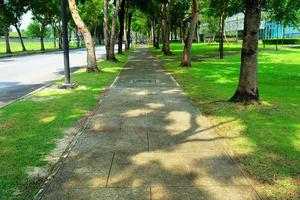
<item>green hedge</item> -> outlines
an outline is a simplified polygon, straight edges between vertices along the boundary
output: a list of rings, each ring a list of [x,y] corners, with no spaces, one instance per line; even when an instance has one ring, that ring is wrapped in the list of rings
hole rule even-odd
[[[287,38],[285,39],[278,39],[278,44],[300,44],[300,38]],[[275,44],[277,43],[277,39],[267,39],[262,41],[266,44]]]

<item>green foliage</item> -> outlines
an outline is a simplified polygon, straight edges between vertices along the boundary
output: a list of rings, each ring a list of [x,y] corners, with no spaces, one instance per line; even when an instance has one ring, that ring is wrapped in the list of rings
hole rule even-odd
[[[289,24],[293,24],[294,26],[298,26],[300,22],[300,9],[299,2],[292,0],[268,0],[267,3],[266,7],[267,13],[270,19],[274,20],[277,22],[283,22],[286,27]]]
[[[84,3],[78,4],[78,8],[82,19],[89,27],[91,29],[98,26],[102,26],[103,22],[103,16],[104,18],[103,9],[103,4],[104,6],[103,0],[91,0],[89,1],[84,1]],[[94,11],[96,10],[97,12]],[[94,14],[91,14],[92,13]]]
[[[45,37],[50,37],[51,33],[51,30],[47,27],[42,31],[40,23],[36,21],[31,22],[28,26],[27,29],[24,34],[25,36],[30,37],[41,37],[42,34]]]
[[[144,14],[139,11],[136,11],[133,16],[132,19],[132,29],[134,32],[138,32],[141,33],[146,34],[148,29],[147,22],[147,20]]]

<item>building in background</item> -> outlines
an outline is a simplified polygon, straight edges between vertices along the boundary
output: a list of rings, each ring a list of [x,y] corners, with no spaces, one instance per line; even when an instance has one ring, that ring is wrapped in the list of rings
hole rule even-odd
[[[274,39],[278,37],[279,38],[300,38],[300,27],[295,27],[291,25],[291,24],[285,27],[284,27],[283,23],[277,23],[273,21],[269,20],[263,20],[261,21],[260,30],[260,39],[264,38],[265,39]],[[241,13],[230,17],[228,17],[225,22],[225,29],[226,37],[229,38],[241,39],[242,37],[243,30],[244,26],[244,15],[245,14]]]

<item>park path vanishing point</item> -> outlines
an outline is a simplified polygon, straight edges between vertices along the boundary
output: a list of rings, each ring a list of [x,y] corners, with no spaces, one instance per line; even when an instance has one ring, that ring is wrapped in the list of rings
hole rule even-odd
[[[147,48],[138,48],[133,56],[122,71],[114,84],[105,96],[89,122],[87,127],[77,141],[64,161],[60,169],[51,181],[49,186],[43,194],[41,199],[70,199],[74,200],[79,199],[85,200],[89,199],[112,200],[118,199],[127,200],[192,200],[206,199],[217,200],[245,200],[260,199],[255,191],[236,163],[231,159],[219,137],[213,134],[208,122],[191,103],[171,76],[166,73],[158,60],[151,54]]]

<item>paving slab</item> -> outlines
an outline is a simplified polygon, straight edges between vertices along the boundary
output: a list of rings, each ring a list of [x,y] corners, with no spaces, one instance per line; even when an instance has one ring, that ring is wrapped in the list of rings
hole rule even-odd
[[[146,199],[155,200],[199,200],[203,199],[220,200],[249,200],[260,199],[256,192],[237,164],[228,154],[221,138],[213,133],[213,128],[190,101],[182,90],[170,75],[165,72],[160,62],[151,54],[147,48],[138,48],[118,77],[115,82],[102,99],[101,103],[95,112],[86,128],[80,136],[61,167],[50,182],[46,191],[42,194],[42,199],[100,199],[111,200],[120,199],[129,200],[133,199],[140,200]]]

